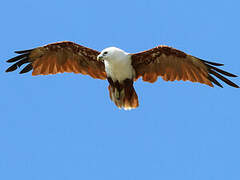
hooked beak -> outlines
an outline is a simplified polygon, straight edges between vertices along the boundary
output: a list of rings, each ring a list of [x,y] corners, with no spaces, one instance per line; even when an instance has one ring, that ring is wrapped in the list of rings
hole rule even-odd
[[[97,57],[98,62],[99,61],[102,61],[103,63],[103,57],[100,53]]]

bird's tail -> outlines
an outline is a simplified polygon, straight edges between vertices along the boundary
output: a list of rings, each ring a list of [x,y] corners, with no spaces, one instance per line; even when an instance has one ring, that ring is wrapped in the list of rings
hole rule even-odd
[[[118,83],[110,83],[110,85],[108,87],[111,100],[113,101],[118,108],[126,110],[129,110],[137,108],[139,105],[138,101],[138,97],[135,90],[133,86],[133,81],[128,79],[121,84],[117,82]]]

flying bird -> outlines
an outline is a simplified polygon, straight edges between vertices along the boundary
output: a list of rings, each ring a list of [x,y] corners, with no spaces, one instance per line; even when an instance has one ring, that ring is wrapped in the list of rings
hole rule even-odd
[[[54,43],[28,50],[18,51],[14,52],[20,55],[6,61],[9,63],[15,63],[7,69],[6,72],[10,72],[15,70],[23,65],[27,65],[20,71],[20,74],[28,72],[32,70],[32,75],[44,75],[68,72],[79,73],[90,76],[97,79],[108,80],[110,86],[108,86],[110,98],[118,108],[122,108],[126,110],[137,108],[139,106],[138,97],[133,85],[134,81],[141,77],[143,81],[146,81],[152,83],[156,82],[159,75],[166,81],[181,81],[179,80],[197,82],[213,87],[213,84],[222,87],[222,85],[214,78],[216,77],[232,87],[238,88],[240,87],[222,75],[230,77],[238,77],[235,75],[215,67],[218,66],[223,66],[223,64],[203,60],[168,46],[161,45],[151,49],[137,53],[128,53],[116,47],[110,47],[105,49],[100,52],[69,41],[63,41]]]

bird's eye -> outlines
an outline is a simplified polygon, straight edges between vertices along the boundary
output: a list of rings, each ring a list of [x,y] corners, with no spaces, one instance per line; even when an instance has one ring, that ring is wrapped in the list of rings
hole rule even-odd
[[[104,52],[103,55],[105,55],[109,52]]]

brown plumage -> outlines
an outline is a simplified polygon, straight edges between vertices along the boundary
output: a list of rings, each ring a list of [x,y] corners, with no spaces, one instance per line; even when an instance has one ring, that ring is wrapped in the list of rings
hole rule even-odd
[[[39,47],[34,49],[21,51],[17,51],[15,53],[22,54],[18,56],[8,60],[7,62],[17,62],[10,67],[5,71],[8,72],[13,71],[24,64],[28,64],[20,73],[20,74],[28,72],[33,69],[32,75],[44,75],[61,73],[66,72],[80,73],[85,75],[89,75],[94,78],[101,79],[106,79],[106,75],[103,62],[97,60],[97,55],[101,53],[94,50],[77,44],[72,42],[64,41],[62,42],[54,43],[46,45],[47,46]]]
[[[219,66],[223,66],[223,64],[202,60],[178,50],[167,46],[159,46],[146,51],[133,54],[128,54],[117,48],[107,48],[110,52],[101,52],[67,41],[63,41],[28,50],[20,51],[16,51],[19,55],[6,61],[9,63],[15,63],[7,69],[6,72],[11,72],[24,65],[26,65],[20,72],[20,74],[28,72],[32,70],[32,75],[44,75],[61,73],[66,72],[80,73],[85,75],[89,75],[94,78],[101,79],[107,79],[109,83],[109,94],[111,99],[117,107],[127,109],[135,108],[139,106],[138,97],[134,89],[133,84],[138,78],[142,77],[143,80],[151,83],[156,82],[160,75],[165,81],[181,81],[179,80],[197,82],[213,87],[213,83],[218,86],[223,87],[215,78],[216,77],[232,87],[238,88],[240,87],[225,77],[223,76],[233,77],[237,77],[236,75],[217,68]],[[105,67],[105,62],[110,63],[114,59],[119,59],[114,63],[118,63],[120,58],[122,62],[118,65],[109,65]],[[105,59],[104,58],[106,53],[110,54],[110,61]],[[101,59],[98,58],[101,54]],[[116,72],[111,72],[115,69]]]
[[[139,106],[138,97],[133,85],[133,80],[129,79],[127,79],[120,83],[118,81],[114,82],[112,80],[109,76],[108,79],[109,85],[108,87],[110,99],[114,102],[117,107],[122,108],[126,110],[130,110],[131,109],[136,108]]]
[[[136,72],[136,79],[142,76],[143,81],[154,83],[160,75],[165,81],[173,81],[178,80],[197,82],[208,85],[213,87],[213,83],[221,87],[223,86],[211,75],[215,76],[229,85],[236,88],[240,87],[234,83],[221,75],[222,74],[231,77],[238,77],[235,75],[227,72],[213,66],[223,66],[223,64],[216,63],[203,60],[185,53],[176,49],[166,46],[162,45],[152,49],[138,53],[132,54],[132,64]]]

